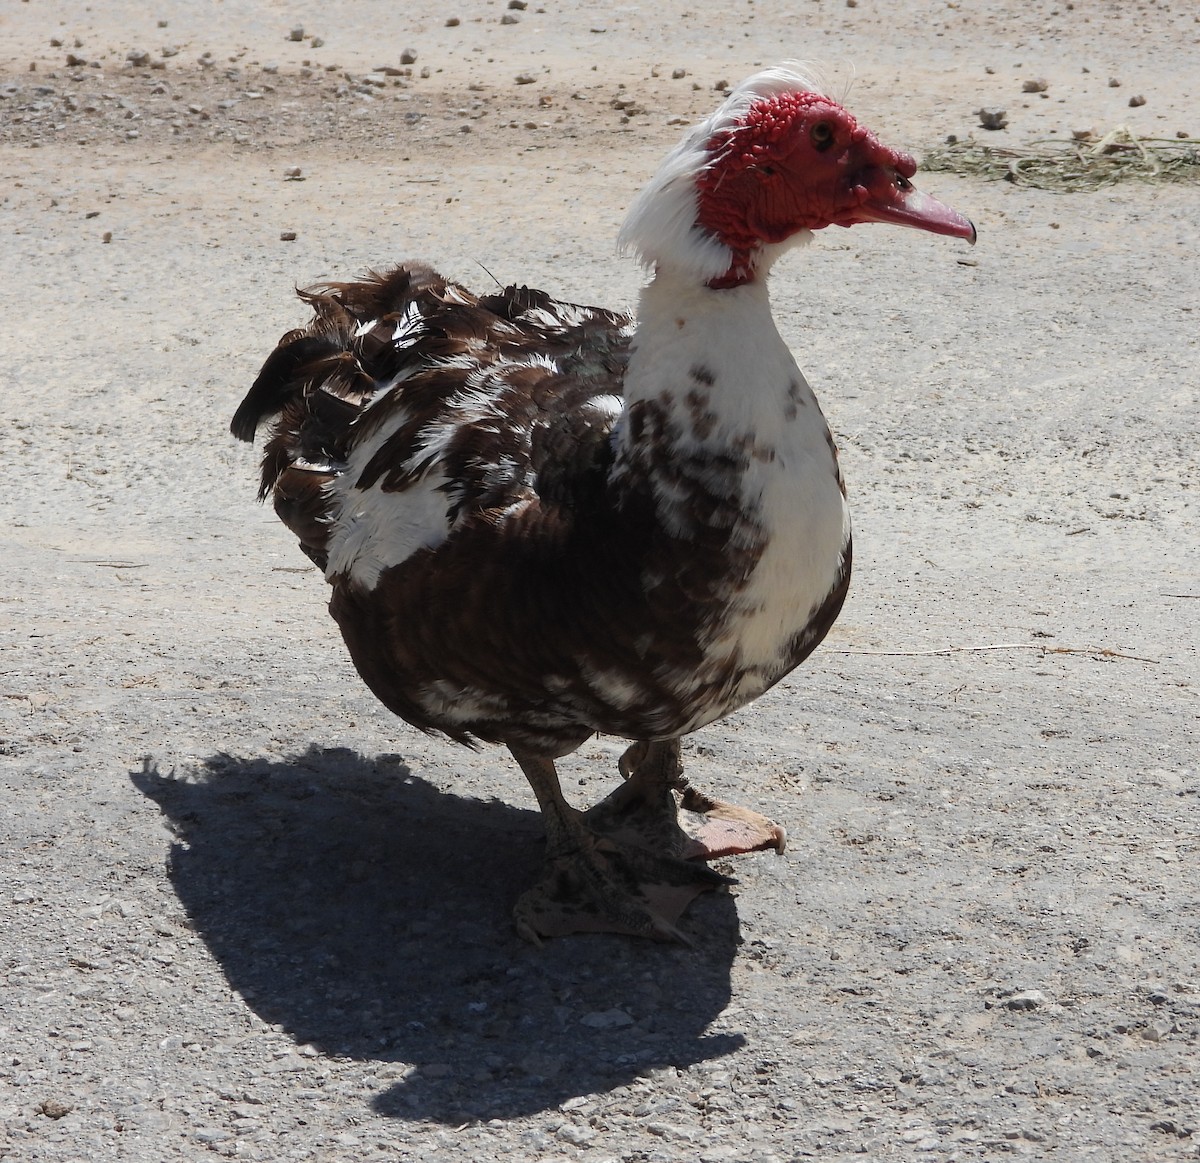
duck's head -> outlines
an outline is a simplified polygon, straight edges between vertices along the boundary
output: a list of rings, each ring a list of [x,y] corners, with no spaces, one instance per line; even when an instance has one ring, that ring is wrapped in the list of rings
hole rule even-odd
[[[975,241],[976,230],[969,219],[911,185],[917,166],[911,155],[889,147],[793,65],[757,73],[737,87],[710,118],[693,128],[667,157],[631,207],[620,235],[619,244],[649,266],[674,269],[719,288],[751,282],[786,248],[809,239],[813,231],[832,225],[849,226],[866,222],[886,222]]]

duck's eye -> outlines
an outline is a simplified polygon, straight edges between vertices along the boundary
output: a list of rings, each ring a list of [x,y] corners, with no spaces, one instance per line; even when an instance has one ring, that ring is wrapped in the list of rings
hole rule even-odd
[[[810,139],[814,147],[819,151],[825,151],[833,145],[835,138],[833,126],[828,121],[822,121],[815,124],[810,131]]]

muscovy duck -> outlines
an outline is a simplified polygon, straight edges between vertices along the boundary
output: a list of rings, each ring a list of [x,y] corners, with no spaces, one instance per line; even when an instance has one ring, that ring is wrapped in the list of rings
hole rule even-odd
[[[911,186],[915,160],[883,143],[790,63],[749,77],[672,151],[630,208],[618,242],[653,272],[634,319],[518,286],[478,296],[418,262],[299,292],[315,313],[308,326],[284,335],[234,415],[232,433],[250,442],[262,421],[275,419],[264,453],[261,490],[333,588],[330,606],[359,674],[384,705],[416,727],[467,743],[505,743],[533,787],[547,832],[546,871],[515,905],[516,930],[529,940],[579,931],[610,931],[682,940],[677,921],[692,898],[727,881],[704,860],[784,845],[784,829],[757,813],[715,800],[686,785],[679,739],[754,700],[799,664],[826,635],[845,599],[851,568],[851,527],[834,443],[820,407],[773,322],[765,278],[775,259],[822,227],[884,221],[975,242],[972,222]],[[554,764],[597,731],[631,740],[618,765],[625,782],[586,813],[567,805]]]

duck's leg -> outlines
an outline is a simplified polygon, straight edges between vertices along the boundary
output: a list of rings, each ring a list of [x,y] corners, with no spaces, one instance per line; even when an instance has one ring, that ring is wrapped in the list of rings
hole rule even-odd
[[[589,826],[584,816],[565,802],[552,758],[510,748],[536,795],[546,827],[546,868],[538,885],[521,895],[513,912],[519,936],[538,944],[541,938],[577,932],[616,932],[662,939],[688,941],[675,925],[687,905],[698,895],[727,883],[726,878],[701,864],[681,859],[668,849],[652,851],[641,845],[628,846],[615,836],[600,835]]]
[[[761,814],[714,799],[689,786],[684,776],[680,754],[680,742],[678,738],[661,741],[640,741],[631,745],[620,758],[619,768],[626,782],[584,815],[584,819],[593,830],[628,844],[693,860],[703,860],[767,849],[783,853],[787,839],[783,828]],[[674,792],[680,792],[681,801],[677,810]]]

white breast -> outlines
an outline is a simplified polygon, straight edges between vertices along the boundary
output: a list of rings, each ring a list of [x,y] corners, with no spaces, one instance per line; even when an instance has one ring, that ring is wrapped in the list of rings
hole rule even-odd
[[[640,328],[626,383],[626,398],[652,400],[670,408],[682,455],[746,455],[749,463],[738,485],[744,543],[757,541],[762,549],[707,645],[711,671],[743,669],[746,690],[738,692],[734,706],[755,696],[778,675],[789,641],[807,626],[838,580],[851,528],[831,435],[815,397],[775,327],[763,282],[718,292],[675,284],[660,275],[643,296]],[[657,493],[661,516],[667,529],[687,524],[687,498],[675,496],[670,483]],[[628,438],[623,426],[618,427],[618,441]]]
[[[790,639],[807,625],[839,578],[842,556],[850,535],[850,513],[837,481],[836,466],[830,455],[818,458],[780,453],[768,472],[752,475],[746,491],[758,494],[766,547],[711,650],[716,657],[735,657],[746,667],[770,668]]]

